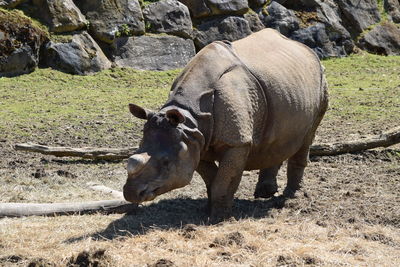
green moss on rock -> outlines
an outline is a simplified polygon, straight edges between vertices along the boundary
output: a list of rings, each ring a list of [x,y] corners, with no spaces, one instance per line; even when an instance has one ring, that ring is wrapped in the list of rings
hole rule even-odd
[[[38,49],[43,42],[48,40],[49,36],[48,32],[42,27],[28,17],[24,15],[21,11],[15,10],[11,10],[11,11],[0,8],[0,32],[2,32],[0,40],[0,56],[6,56],[10,54],[15,50],[26,44],[30,46],[34,50]]]

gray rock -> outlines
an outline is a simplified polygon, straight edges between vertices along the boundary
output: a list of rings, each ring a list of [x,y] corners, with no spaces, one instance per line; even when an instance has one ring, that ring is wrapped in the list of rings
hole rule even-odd
[[[211,10],[206,4],[204,0],[178,0],[182,3],[188,7],[193,18],[199,18],[203,17],[208,16],[211,14]]]
[[[384,0],[384,8],[387,13],[388,13],[391,20],[396,23],[400,23],[400,1],[398,0]]]
[[[176,0],[161,0],[145,7],[143,11],[143,15],[145,20],[146,31],[156,33],[166,33],[179,36],[186,38],[191,37],[192,33],[192,22],[190,16],[189,10],[185,5],[181,3]]]
[[[116,39],[113,45],[112,54],[113,59],[117,66],[122,67],[130,67],[142,70],[169,70],[184,67],[195,54],[195,48],[192,40],[171,36],[138,36],[140,37],[120,38]]]
[[[256,32],[261,30],[265,28],[265,26],[261,21],[259,17],[256,13],[252,12],[249,12],[243,15],[243,17],[248,21],[249,25],[250,28],[252,32]]]
[[[240,39],[245,37],[251,34],[252,32],[248,21],[242,17],[236,16],[230,16],[224,17],[212,18],[204,21],[199,25],[195,31],[195,39],[194,39],[196,47],[199,50],[208,44],[214,41],[219,40],[225,40],[232,41]]]
[[[276,2],[290,9],[299,10],[307,8],[312,8],[316,6],[317,4],[316,2],[320,0],[273,0]],[[323,1],[325,0],[321,0]]]
[[[267,0],[249,0],[248,3],[249,1],[249,6],[253,8],[255,8],[260,7],[266,4],[267,2]]]
[[[383,23],[385,24],[378,25],[371,30],[362,37],[359,42],[359,46],[363,49],[367,50],[367,51],[375,54],[384,55],[400,55],[400,27],[392,23]]]
[[[238,15],[245,14],[249,10],[248,1],[246,0],[178,0],[186,5],[189,9],[191,13],[193,18],[199,18],[208,16],[226,14],[234,15]]]
[[[90,35],[86,32],[73,35],[72,40],[66,43],[58,43],[50,42],[46,45],[41,54],[41,65],[50,67],[67,73],[74,74],[84,75],[100,71],[111,67],[111,63],[104,54],[100,48]]]
[[[83,1],[75,0],[76,4],[86,16],[90,23],[90,33],[98,40],[111,44],[115,38],[122,36],[130,36],[139,34],[143,34],[145,29],[142,12],[138,0],[87,0]]]
[[[349,35],[349,33],[342,25],[342,21],[341,14],[339,8],[335,2],[334,0],[319,0],[317,5],[316,8],[317,15],[321,22],[322,22],[342,32],[347,35]]]
[[[28,1],[26,0],[0,0],[0,7],[11,8],[13,8],[24,2]]]
[[[32,72],[36,67],[38,63],[38,54],[28,45],[24,45],[14,50],[9,56],[0,56],[0,77],[7,76],[5,77],[10,77],[28,73]]]
[[[77,30],[83,28],[87,26],[88,22],[80,11],[76,6],[72,0],[33,0],[34,5],[36,5],[38,9],[38,15],[50,25],[50,30],[54,32],[68,32]]]
[[[354,39],[366,29],[370,26],[379,22],[381,18],[380,19],[380,14],[378,9],[376,0],[338,0],[336,1],[343,15],[342,17],[343,25],[350,33]]]
[[[273,28],[279,31],[282,35],[288,36],[294,31],[299,30],[300,21],[292,10],[289,10],[280,4],[274,1],[267,7],[266,12],[267,10],[267,15],[263,12],[259,12],[260,19],[266,27]]]
[[[345,55],[344,51],[334,45],[334,44],[329,38],[327,34],[325,24],[321,23],[317,23],[317,24],[310,26],[306,28],[297,30],[289,37],[292,39],[298,41],[304,44],[313,49],[316,54],[321,58],[325,58],[341,56]]]
[[[212,15],[219,15],[224,14],[239,15],[243,14],[247,12],[249,8],[247,0],[207,0],[207,3],[212,12]]]
[[[337,56],[344,56],[350,54],[355,46],[350,34],[342,25],[342,19],[340,15],[340,11],[334,0],[317,0],[317,4],[316,8],[319,21],[325,23],[325,29],[330,41],[335,49]]]

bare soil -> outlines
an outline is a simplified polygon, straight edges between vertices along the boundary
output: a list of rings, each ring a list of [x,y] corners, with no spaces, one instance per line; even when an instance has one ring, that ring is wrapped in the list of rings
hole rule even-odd
[[[245,247],[257,255],[262,255],[257,244],[251,246],[244,240],[243,225],[247,225],[246,221],[257,222],[266,237],[279,236],[284,243],[288,237],[282,236],[279,230],[263,229],[263,224],[268,221],[266,225],[280,227],[282,223],[291,223],[312,222],[313,227],[327,229],[327,236],[340,229],[352,229],[353,235],[362,240],[378,244],[385,249],[390,248],[398,255],[386,264],[400,263],[400,158],[399,145],[388,149],[376,150],[338,156],[312,157],[306,171],[303,188],[294,199],[285,200],[278,195],[270,199],[254,199],[253,194],[259,171],[245,172],[235,199],[234,220],[238,221],[236,231],[224,232],[224,224],[213,226],[219,234],[208,244],[207,250],[217,250],[215,258],[209,260],[214,263],[220,261],[240,266],[249,266],[247,255],[237,260],[232,253],[226,251],[226,247]],[[121,245],[127,242],[125,239],[146,237],[156,229],[161,235],[173,231],[184,241],[200,239],[197,234],[199,227],[206,231],[210,230],[204,208],[206,204],[206,191],[202,179],[196,173],[190,185],[163,195],[154,201],[140,206],[132,215],[83,215],[76,223],[84,227],[93,220],[102,220],[103,224],[88,225],[86,232],[72,230],[59,236],[60,228],[64,227],[65,222],[72,223],[74,217],[56,217],[53,222],[45,221],[51,218],[0,219],[0,264],[5,266],[14,265],[44,266],[48,264],[74,266],[117,266],[125,261],[116,259],[114,250],[105,245],[99,249],[109,250],[107,256],[93,256],[87,249],[98,249],[96,243],[103,244],[105,239],[114,244],[117,239]],[[1,142],[0,176],[3,181],[1,195],[1,202],[59,202],[104,199],[111,198],[104,194],[88,190],[85,183],[95,181],[115,189],[120,190],[126,179],[125,161],[113,162],[65,159],[13,151],[11,142]],[[311,256],[298,257],[292,253],[273,256],[274,260],[266,265],[286,266],[305,265],[331,265],[330,258]],[[42,240],[37,240],[31,231],[38,231],[46,236],[54,244],[75,248],[73,253],[54,255],[51,248],[45,248]],[[149,266],[188,266],[187,262],[174,258],[167,259],[162,258],[152,261],[151,256],[146,263]],[[346,252],[354,260],[363,248],[359,245]],[[283,165],[278,177],[280,188],[284,188],[286,171]],[[27,235],[26,240],[20,244],[13,243],[18,241],[21,235]],[[347,264],[352,261],[342,259],[338,263]],[[35,249],[27,249],[27,246],[39,246]],[[37,220],[41,221],[45,226],[38,225]],[[368,227],[378,227],[371,232]],[[85,244],[85,248],[80,248],[79,243]],[[199,267],[208,265],[200,262]],[[92,241],[87,244],[88,237]]]

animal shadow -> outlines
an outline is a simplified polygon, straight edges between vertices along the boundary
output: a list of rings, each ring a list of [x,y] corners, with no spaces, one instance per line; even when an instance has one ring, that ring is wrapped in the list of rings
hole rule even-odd
[[[112,222],[103,230],[92,234],[91,237],[94,240],[110,240],[127,236],[142,235],[153,229],[179,229],[188,224],[201,225],[211,225],[205,208],[207,203],[207,199],[174,198],[162,200],[148,206],[140,206],[132,212]],[[286,199],[283,195],[264,200],[259,199],[253,200],[235,199],[234,203],[233,216],[236,220],[247,218],[260,218],[268,216],[271,209],[275,208],[279,209],[284,207]],[[65,241],[67,243],[71,243],[79,241],[88,237],[86,236],[72,238]]]

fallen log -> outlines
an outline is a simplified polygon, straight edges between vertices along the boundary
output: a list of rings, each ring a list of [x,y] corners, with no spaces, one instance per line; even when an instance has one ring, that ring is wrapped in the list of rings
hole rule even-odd
[[[105,193],[105,194],[109,194],[114,197],[118,199],[123,199],[123,193],[120,191],[115,190],[105,186],[98,183],[93,182],[89,182],[88,184],[87,182],[88,187],[93,190]]]
[[[53,147],[31,143],[22,143],[20,144],[16,144],[14,148],[17,150],[40,153],[48,155],[52,155],[58,157],[79,157],[88,159],[103,160],[118,160],[127,158],[134,153],[137,148],[136,147],[132,148],[121,149],[115,148],[90,148],[86,147],[82,148],[62,147]]]
[[[128,213],[133,211],[137,208],[137,204],[133,204],[123,200],[117,199],[119,200],[108,200],[94,201],[75,203],[0,203],[0,217],[17,217],[41,215],[51,216],[60,215],[81,214],[85,214],[98,212],[107,214],[114,213]]]
[[[366,150],[381,147],[388,147],[400,143],[400,127],[396,127],[384,132],[379,135],[370,136],[360,140],[356,140],[347,142],[341,142],[329,144],[320,144],[312,145],[310,149],[310,155],[317,156],[340,155],[338,154],[352,153]]]
[[[326,144],[315,144],[310,147],[310,155],[315,156],[337,155],[341,154],[358,152],[361,151],[381,147],[386,147],[400,143],[400,126],[387,131],[379,135],[371,136],[358,140]],[[101,148],[83,148],[61,147],[52,147],[30,143],[24,143],[20,144],[16,144],[14,149],[23,151],[34,152],[61,157],[78,157],[91,159],[118,160],[125,159],[132,155],[137,148],[138,147],[134,147],[123,149],[113,148],[115,149]]]

